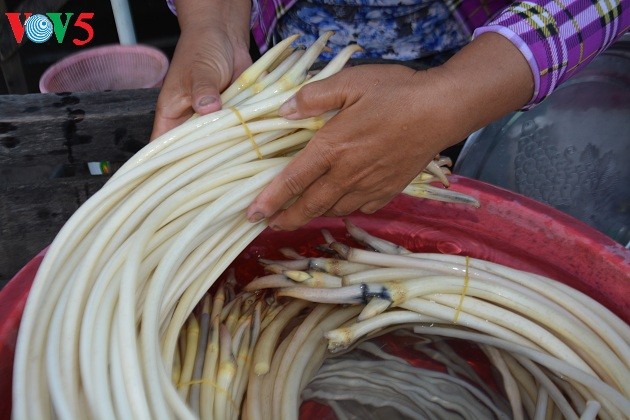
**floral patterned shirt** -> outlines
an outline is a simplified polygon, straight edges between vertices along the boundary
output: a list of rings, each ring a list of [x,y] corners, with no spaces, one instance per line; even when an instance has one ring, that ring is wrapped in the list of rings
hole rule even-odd
[[[371,1],[369,7],[366,1],[303,0],[295,3],[279,20],[272,34],[272,42],[297,33],[301,35],[298,42],[305,45],[311,45],[323,31],[335,31],[327,46],[332,50],[321,55],[322,60],[329,60],[348,44],[358,43],[364,51],[354,54],[353,58],[377,58],[399,60],[412,60],[461,47],[467,43],[470,37],[455,18],[444,2],[437,0],[391,0]]]
[[[526,58],[534,76],[535,92],[527,108],[539,103],[560,84],[589,62],[630,28],[630,0],[532,0],[526,1],[490,0],[253,0],[251,26],[254,37],[261,52],[265,52],[270,44],[293,33],[304,34],[300,41],[307,45],[323,31],[334,30],[335,34],[330,43],[332,50],[330,54],[351,42],[356,42],[366,50],[363,56],[409,60],[460,47],[474,37],[486,32],[495,32],[504,36],[514,44]],[[166,0],[174,12],[173,0]]]

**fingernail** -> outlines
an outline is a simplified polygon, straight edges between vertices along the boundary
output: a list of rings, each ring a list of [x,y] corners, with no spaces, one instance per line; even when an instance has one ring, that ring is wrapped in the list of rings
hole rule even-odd
[[[295,112],[285,115],[281,115],[286,119],[299,119],[301,118],[299,112]]]
[[[263,218],[264,220],[264,216],[262,213],[258,212],[255,213],[248,217],[249,222],[254,223],[261,221]]]
[[[278,224],[273,224],[268,227],[274,231],[280,231],[281,229]]]
[[[297,112],[297,105],[296,101],[295,96],[292,96],[292,97],[282,104],[278,111],[280,116],[287,117],[292,116],[296,114]]]
[[[214,103],[217,102],[217,98],[213,96],[204,96],[198,101],[198,105],[201,107],[204,107]]]

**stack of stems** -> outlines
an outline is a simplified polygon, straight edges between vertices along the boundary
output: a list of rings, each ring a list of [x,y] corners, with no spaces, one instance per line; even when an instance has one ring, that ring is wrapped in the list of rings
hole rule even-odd
[[[630,327],[605,307],[582,293],[554,280],[487,261],[455,255],[431,254],[417,254],[371,235],[349,223],[349,231],[355,240],[381,252],[352,248],[330,239],[328,244],[343,260],[321,266],[335,267],[338,278],[322,287],[311,287],[306,279],[313,278],[315,273],[295,269],[312,270],[314,259],[263,262],[274,275],[253,281],[246,289],[252,291],[264,284],[264,288],[275,288],[276,297],[302,299],[321,304],[365,305],[355,321],[343,327],[326,332],[329,351],[344,350],[363,338],[397,326],[417,324],[416,331],[424,335],[436,335],[469,339],[484,345],[484,351],[502,374],[506,393],[510,397],[515,417],[521,417],[523,405],[530,415],[542,416],[549,410],[559,410],[566,418],[577,418],[582,410],[586,416],[598,415],[604,418],[622,418],[630,413]],[[340,267],[362,267],[339,276]],[[560,389],[551,377],[555,375],[563,379]],[[330,286],[336,282],[343,286]]]
[[[291,47],[294,36],[278,44],[241,75],[221,96],[226,108],[207,116],[196,116],[150,143],[118,170],[105,186],[76,211],[51,244],[36,276],[24,311],[17,342],[13,381],[13,417],[19,419],[114,417],[127,418],[195,418],[195,413],[180,396],[196,390],[179,389],[172,384],[174,354],[184,357],[176,339],[190,314],[223,271],[246,246],[265,228],[264,222],[249,224],[243,212],[257,194],[290,162],[290,155],[303,148],[312,136],[336,112],[293,122],[277,116],[278,108],[305,84],[325,78],[339,71],[359,46],[348,46],[319,73],[308,78],[308,71],[333,33],[327,32],[305,51]],[[448,162],[436,160],[429,169],[440,180]],[[191,370],[191,364],[175,366],[180,375]],[[471,202],[468,197],[455,196],[455,202]],[[214,340],[214,332],[207,337],[199,335],[198,340]],[[201,383],[200,401],[205,389]],[[228,339],[219,332],[218,339]]]

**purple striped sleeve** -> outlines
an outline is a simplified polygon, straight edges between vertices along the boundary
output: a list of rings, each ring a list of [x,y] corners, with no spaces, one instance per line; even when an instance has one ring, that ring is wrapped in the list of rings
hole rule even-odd
[[[253,0],[252,5],[252,12],[251,27],[253,36],[261,53],[265,52],[271,42],[271,37],[279,18],[291,7],[295,4],[297,0]]]
[[[167,5],[170,10],[173,14],[177,15],[175,4],[174,5],[174,0],[166,0]]]
[[[536,0],[515,2],[485,26],[476,29],[473,36],[488,32],[496,32],[506,37],[523,53],[529,64],[535,79],[535,91],[531,101],[525,108],[530,108],[540,102],[553,91],[556,87],[582,68],[626,31],[630,28],[630,0]]]

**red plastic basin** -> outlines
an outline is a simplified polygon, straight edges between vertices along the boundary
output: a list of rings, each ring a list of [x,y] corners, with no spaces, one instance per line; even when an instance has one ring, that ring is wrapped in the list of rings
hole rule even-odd
[[[586,293],[606,306],[626,322],[630,322],[630,251],[585,224],[554,209],[517,194],[470,179],[453,175],[450,188],[476,197],[483,205],[478,209],[470,207],[417,199],[401,195],[380,211],[372,215],[355,214],[349,217],[353,222],[371,233],[401,244],[410,249],[418,251],[453,253],[481,258],[555,278]],[[0,417],[8,417],[10,413],[12,364],[19,322],[33,278],[43,258],[43,251],[24,267],[0,292],[0,393]],[[341,219],[321,218],[315,220],[297,232],[274,232],[266,229],[234,262],[238,279],[245,280],[262,273],[256,258],[282,258],[277,248],[289,246],[307,253],[323,242],[320,229],[327,228],[337,239],[346,239],[345,227]]]

